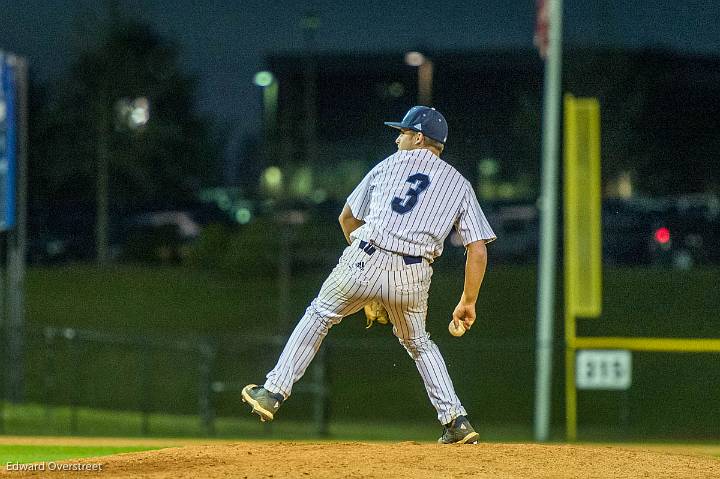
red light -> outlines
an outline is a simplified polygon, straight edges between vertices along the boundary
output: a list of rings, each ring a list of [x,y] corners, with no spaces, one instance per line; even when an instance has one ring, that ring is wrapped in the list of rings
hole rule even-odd
[[[670,230],[666,227],[660,227],[655,231],[654,236],[655,241],[661,244],[667,244],[670,240]]]

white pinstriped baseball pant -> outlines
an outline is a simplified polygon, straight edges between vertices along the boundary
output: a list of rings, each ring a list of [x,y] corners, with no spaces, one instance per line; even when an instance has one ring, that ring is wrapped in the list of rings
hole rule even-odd
[[[387,310],[393,327],[393,332],[415,362],[431,402],[436,409],[440,423],[446,424],[466,412],[456,394],[444,360],[436,344],[430,339],[425,327],[428,294],[433,270],[426,261],[408,266],[400,255],[376,248],[371,256],[359,247],[359,240],[355,240],[352,245],[346,248],[338,263],[322,286],[319,294],[312,302],[290,336],[275,367],[267,375],[264,387],[271,392],[284,394],[285,398],[290,396],[293,384],[302,377],[331,327],[341,322],[342,318],[358,311],[371,299],[379,299]]]

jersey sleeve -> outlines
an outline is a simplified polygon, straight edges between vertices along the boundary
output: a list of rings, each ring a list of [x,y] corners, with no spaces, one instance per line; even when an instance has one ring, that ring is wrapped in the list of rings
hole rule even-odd
[[[461,203],[460,210],[455,225],[456,230],[462,241],[464,246],[477,241],[484,240],[486,244],[495,240],[496,236],[488,222],[480,206],[474,191],[472,187],[469,183],[465,183],[465,193]]]
[[[364,220],[368,212],[370,204],[373,189],[372,182],[376,169],[373,169],[368,173],[352,192],[347,199],[347,203],[349,206],[354,217],[360,220]]]

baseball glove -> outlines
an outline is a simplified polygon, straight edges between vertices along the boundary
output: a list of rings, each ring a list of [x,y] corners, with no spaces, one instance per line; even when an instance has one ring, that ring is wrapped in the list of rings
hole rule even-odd
[[[383,325],[388,324],[389,320],[388,314],[386,310],[380,302],[376,300],[372,300],[372,301],[364,306],[364,311],[366,318],[366,329],[369,329],[376,322]]]

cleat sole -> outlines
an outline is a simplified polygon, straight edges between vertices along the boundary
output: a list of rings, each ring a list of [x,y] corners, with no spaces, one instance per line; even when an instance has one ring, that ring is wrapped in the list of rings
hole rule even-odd
[[[479,438],[479,433],[475,432],[471,432],[461,439],[457,441],[450,443],[444,443],[440,437],[437,442],[441,444],[446,444],[450,445],[457,444],[478,444]]]
[[[464,438],[460,441],[455,444],[477,444],[478,442],[479,434],[476,432],[474,432],[469,434]]]
[[[274,417],[273,413],[261,407],[259,403],[250,396],[248,392],[251,388],[256,387],[256,384],[251,384],[242,389],[242,401],[252,406],[252,413],[259,414],[261,422],[265,422],[272,421]]]

